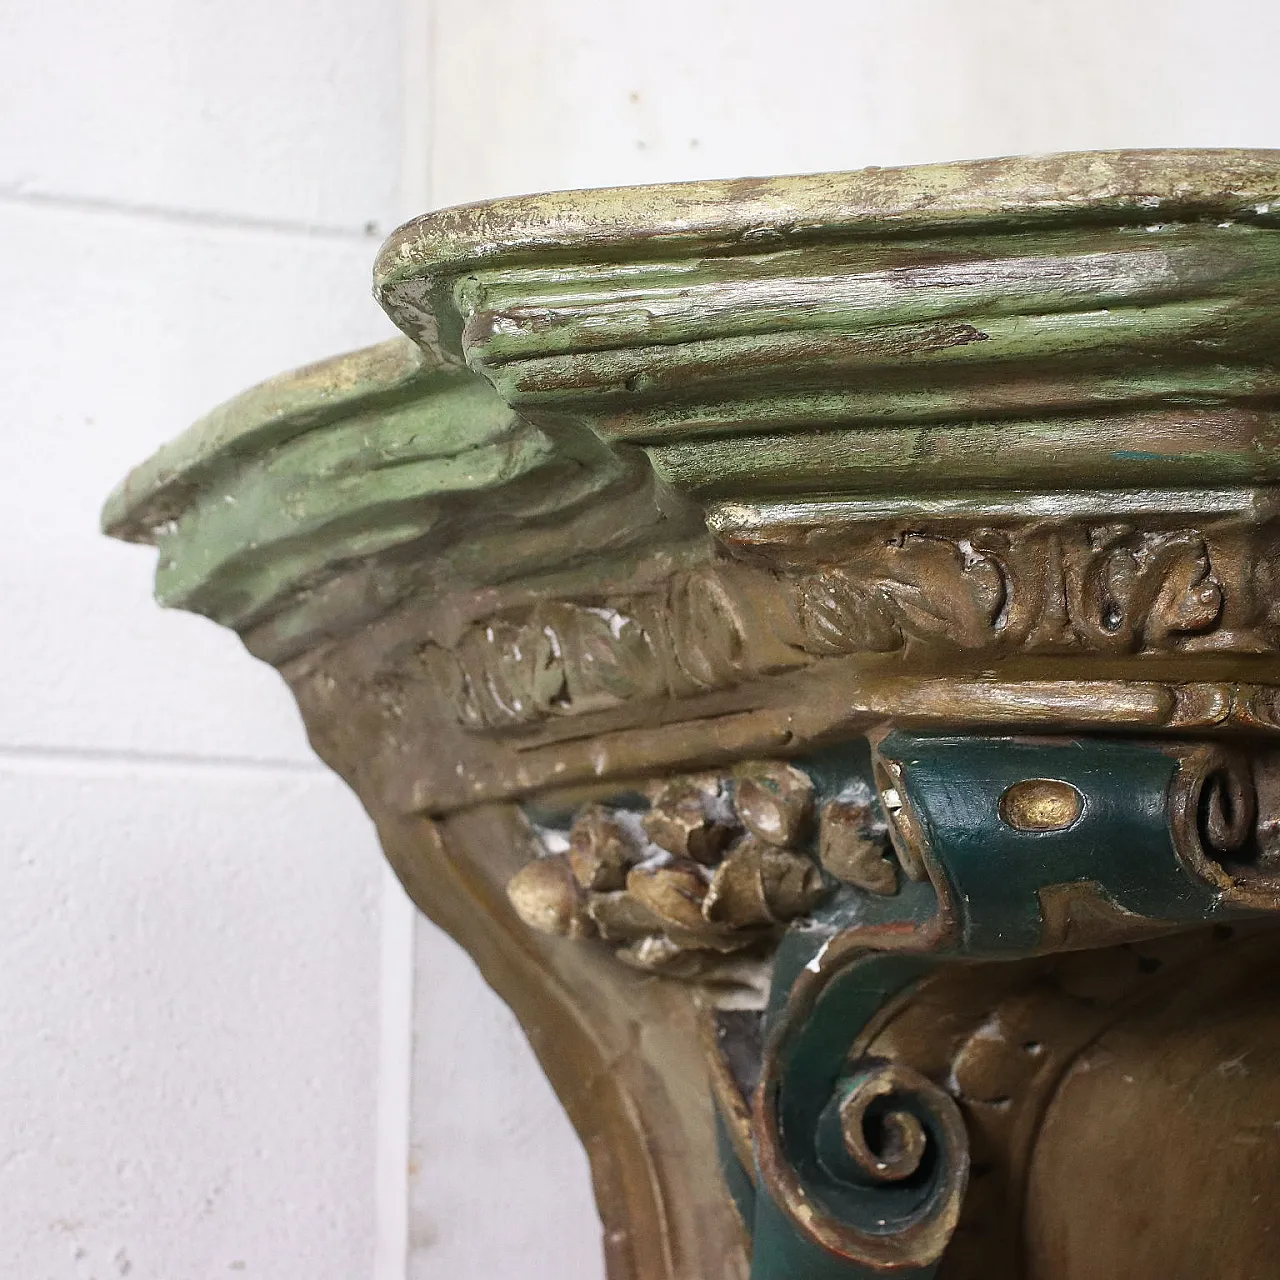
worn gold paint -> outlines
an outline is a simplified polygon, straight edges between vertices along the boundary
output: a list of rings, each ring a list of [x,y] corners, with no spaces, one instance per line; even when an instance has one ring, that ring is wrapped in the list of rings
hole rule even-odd
[[[1028,779],[1009,788],[1001,799],[1000,816],[1012,826],[1025,831],[1048,831],[1059,830],[1072,824],[1082,814],[1083,798],[1071,784],[1051,779]]]

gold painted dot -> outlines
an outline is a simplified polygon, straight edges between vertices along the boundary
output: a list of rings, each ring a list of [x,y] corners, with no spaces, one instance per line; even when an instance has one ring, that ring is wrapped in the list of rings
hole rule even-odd
[[[1075,787],[1063,781],[1050,779],[1028,779],[1011,785],[1005,792],[1000,801],[1000,815],[1007,824],[1021,831],[1053,831],[1067,828],[1078,819],[1083,809],[1083,797]]]

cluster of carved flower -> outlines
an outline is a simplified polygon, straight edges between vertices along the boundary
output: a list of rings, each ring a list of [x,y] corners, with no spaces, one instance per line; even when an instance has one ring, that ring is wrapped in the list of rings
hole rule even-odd
[[[638,968],[681,975],[697,973],[720,957],[752,947],[777,935],[779,927],[814,908],[829,886],[816,862],[800,850],[813,823],[814,787],[806,773],[782,761],[743,765],[730,777],[699,773],[658,781],[647,790],[648,808],[590,805],[578,813],[568,834],[568,851],[538,857],[524,867],[507,886],[510,899],[525,923],[542,931],[577,938],[597,937],[618,946],[618,958]]]

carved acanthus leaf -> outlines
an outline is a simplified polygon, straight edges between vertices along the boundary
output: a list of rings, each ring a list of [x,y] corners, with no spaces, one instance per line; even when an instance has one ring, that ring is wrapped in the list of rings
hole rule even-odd
[[[907,532],[882,538],[835,564],[795,578],[796,608],[805,632],[804,648],[816,655],[882,651],[911,646],[1009,653],[1014,651],[1126,653],[1177,649],[1190,638],[1211,632],[1221,621],[1226,591],[1213,562],[1209,539],[1198,530],[1142,531],[1126,526],[1095,526],[1054,523],[999,529],[974,529],[969,535]]]
[[[1127,523],[1097,524],[1057,520],[1015,525],[880,531],[847,541],[837,557],[783,574],[723,559],[672,575],[664,587],[628,597],[542,603],[525,614],[495,617],[471,627],[452,650],[430,649],[425,654],[461,725],[488,730],[611,708],[630,701],[677,699],[737,685],[832,657],[871,653],[1092,654],[1128,654],[1212,650],[1258,653],[1277,649],[1277,624],[1254,604],[1249,584],[1265,572],[1270,537],[1244,545],[1229,531],[1188,528],[1148,530]]]

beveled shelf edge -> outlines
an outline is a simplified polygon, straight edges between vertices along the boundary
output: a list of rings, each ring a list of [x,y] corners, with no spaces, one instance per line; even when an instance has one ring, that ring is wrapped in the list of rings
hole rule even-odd
[[[727,179],[562,191],[480,201],[420,215],[391,233],[375,264],[375,293],[394,322],[416,340],[439,341],[456,353],[456,339],[447,322],[441,327],[442,289],[474,267],[516,265],[531,257],[573,252],[628,257],[657,252],[769,248],[822,235],[847,235],[1020,222],[1029,226],[1083,213],[1150,221],[1154,211],[1280,222],[1280,149],[1119,149],[786,176]]]
[[[412,395],[421,381],[439,366],[433,354],[407,339],[394,339],[331,357],[267,378],[210,411],[132,470],[108,497],[101,516],[102,530],[111,537],[154,545],[157,527],[178,516],[194,485],[208,468],[223,459],[251,457],[325,423]]]

